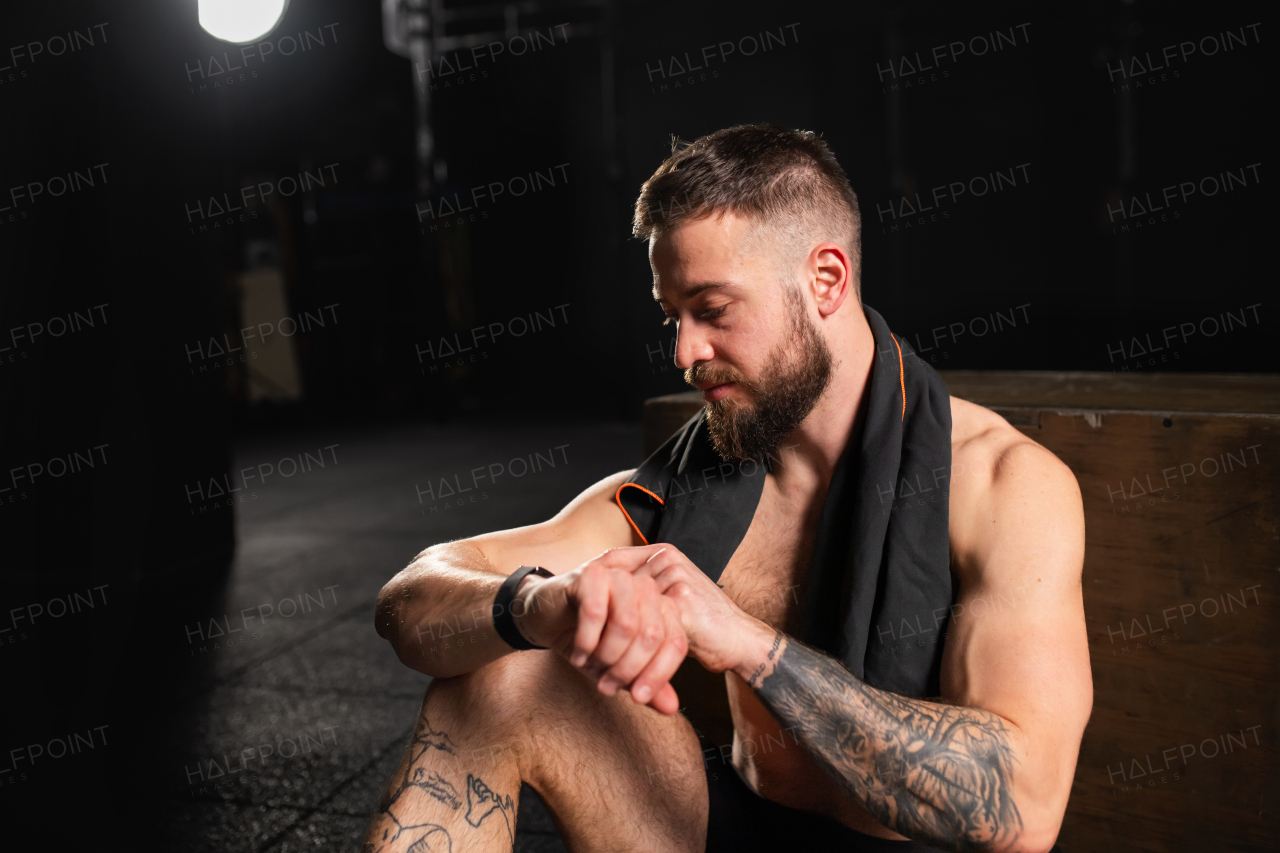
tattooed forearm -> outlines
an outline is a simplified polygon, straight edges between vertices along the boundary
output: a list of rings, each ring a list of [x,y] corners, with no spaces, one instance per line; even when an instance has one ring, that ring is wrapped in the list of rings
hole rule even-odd
[[[761,662],[757,668],[747,680],[748,685],[754,688],[757,682],[766,669],[767,662]],[[767,661],[772,661],[777,653],[782,639],[782,634],[779,630],[775,635],[772,646],[767,655]]]
[[[787,637],[774,666],[758,687],[758,696],[784,726],[795,725],[800,740],[849,795],[885,826],[911,838],[956,851],[989,851],[1012,847],[1023,826],[1010,789],[1014,758],[1009,729],[1001,718],[988,712],[899,696],[865,685],[835,659]]]

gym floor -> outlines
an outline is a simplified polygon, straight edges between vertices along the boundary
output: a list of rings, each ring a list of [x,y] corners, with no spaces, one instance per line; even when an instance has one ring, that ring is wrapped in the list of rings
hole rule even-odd
[[[259,440],[236,448],[232,471],[326,448],[326,462],[290,478],[274,477],[236,505],[237,550],[223,597],[205,618],[188,620],[186,653],[195,672],[186,673],[185,697],[165,727],[162,750],[150,760],[166,783],[156,829],[174,850],[212,851],[358,850],[373,807],[406,747],[429,677],[405,668],[373,628],[374,600],[383,583],[429,544],[546,520],[589,483],[640,462],[641,438],[639,425],[520,425],[499,429],[464,426],[383,428]],[[537,853],[564,850],[548,815],[527,787],[520,800],[516,850]],[[520,477],[521,459],[533,463]]]

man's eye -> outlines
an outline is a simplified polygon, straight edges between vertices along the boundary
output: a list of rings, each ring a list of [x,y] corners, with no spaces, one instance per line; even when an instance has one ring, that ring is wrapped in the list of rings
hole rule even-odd
[[[711,320],[716,319],[723,315],[727,309],[727,305],[709,309],[702,311],[701,318],[705,320]]]

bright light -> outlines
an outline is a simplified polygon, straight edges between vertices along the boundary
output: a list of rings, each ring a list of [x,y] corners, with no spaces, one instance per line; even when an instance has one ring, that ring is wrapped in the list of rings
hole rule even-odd
[[[289,0],[198,0],[198,19],[202,28],[218,39],[239,44],[250,43],[269,33],[282,19]]]

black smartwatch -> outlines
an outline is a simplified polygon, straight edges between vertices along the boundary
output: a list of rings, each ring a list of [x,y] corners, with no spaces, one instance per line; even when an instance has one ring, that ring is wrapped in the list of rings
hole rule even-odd
[[[555,577],[552,573],[542,567],[530,566],[521,566],[505,580],[498,591],[493,604],[493,619],[495,628],[500,637],[511,647],[516,650],[531,650],[547,648],[532,644],[520,633],[514,622],[511,606],[514,602],[517,590],[523,580],[531,573],[541,577]]]

